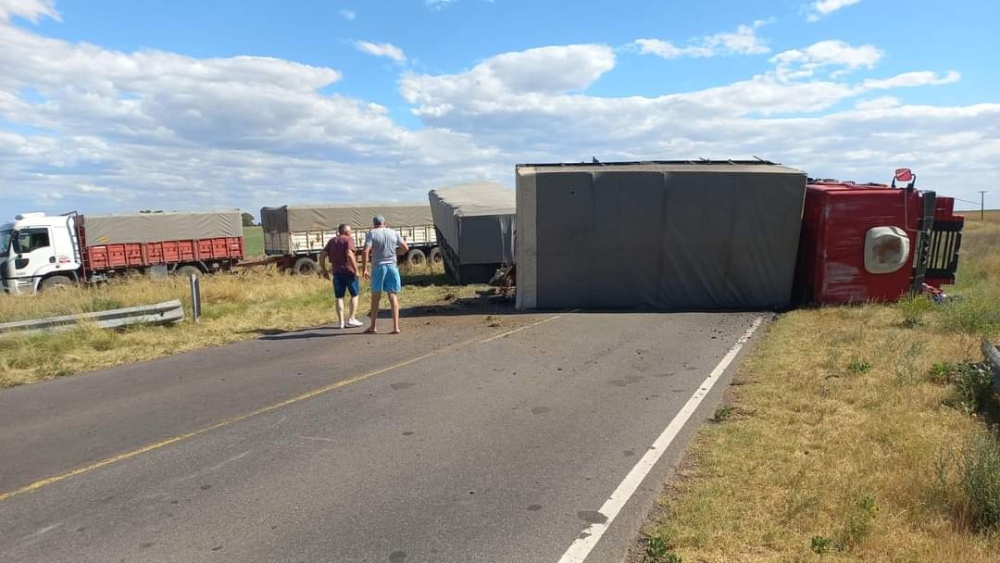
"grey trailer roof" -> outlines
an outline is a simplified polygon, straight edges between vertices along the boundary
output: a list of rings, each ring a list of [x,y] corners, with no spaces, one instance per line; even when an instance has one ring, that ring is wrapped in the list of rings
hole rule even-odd
[[[122,243],[147,243],[151,242],[229,237],[243,237],[242,217],[240,210],[225,210],[227,211],[148,213],[100,215],[83,215],[83,222],[86,232],[87,246]]]
[[[489,182],[473,182],[452,186],[432,189],[429,193],[431,200],[437,199],[450,208],[456,216],[469,217],[475,216],[513,214],[516,212],[516,192],[499,183]]]
[[[339,224],[350,224],[356,228],[371,226],[373,216],[377,214],[384,216],[390,227],[432,225],[433,219],[430,207],[427,203],[358,203],[348,204],[287,205],[278,207],[265,207],[261,209],[261,221],[265,232],[334,231]]]
[[[702,160],[678,161],[641,161],[631,162],[520,164],[516,166],[517,173],[533,173],[538,174],[576,172],[596,173],[601,172],[623,172],[704,173],[733,173],[804,174],[803,171],[768,161],[736,161],[730,160],[720,161]]]

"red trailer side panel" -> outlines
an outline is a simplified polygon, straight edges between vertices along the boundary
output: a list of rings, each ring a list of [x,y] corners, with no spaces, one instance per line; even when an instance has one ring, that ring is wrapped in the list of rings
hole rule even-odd
[[[152,242],[148,243],[131,243],[88,246],[84,247],[86,265],[89,270],[96,272],[132,268],[142,268],[155,265],[169,265],[181,263],[224,261],[236,261],[244,258],[244,243],[241,237],[219,237],[208,239]]]

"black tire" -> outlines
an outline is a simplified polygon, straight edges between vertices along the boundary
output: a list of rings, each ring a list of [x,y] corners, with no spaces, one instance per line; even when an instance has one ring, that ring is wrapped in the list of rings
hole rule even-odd
[[[186,279],[193,275],[200,277],[203,273],[200,269],[195,266],[191,265],[185,265],[180,267],[175,270],[174,274],[178,276]]]
[[[414,267],[422,266],[426,264],[427,258],[421,250],[417,249],[413,249],[408,253],[406,257],[406,261],[409,266]]]
[[[443,263],[443,253],[439,247],[435,247],[430,250],[428,259],[430,263],[435,265]]]
[[[292,269],[293,274],[301,275],[305,276],[314,275],[318,272],[318,265],[315,260],[309,257],[303,257],[296,260]]]
[[[66,276],[56,275],[43,280],[40,285],[40,290],[47,291],[63,289],[71,287],[74,283],[72,279]]]

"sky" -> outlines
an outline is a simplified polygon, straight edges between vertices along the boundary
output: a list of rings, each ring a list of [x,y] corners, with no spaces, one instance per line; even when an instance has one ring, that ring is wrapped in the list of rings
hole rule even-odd
[[[564,0],[71,0],[0,0],[0,221],[28,211],[96,213],[237,208],[258,215],[261,206],[319,202],[426,201],[428,189],[486,179],[513,187],[515,163],[764,158],[806,171],[812,177],[888,183],[895,168],[912,167],[919,187],[967,200],[963,208],[977,208],[984,189],[987,207],[1000,207],[1000,75],[994,69],[1000,38],[994,31],[1000,4],[984,0],[892,2],[888,0],[781,0],[755,3],[736,0],[574,2]]]

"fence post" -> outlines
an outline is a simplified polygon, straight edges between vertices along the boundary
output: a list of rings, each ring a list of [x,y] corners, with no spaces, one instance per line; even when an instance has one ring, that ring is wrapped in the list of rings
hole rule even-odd
[[[192,303],[192,313],[194,321],[196,324],[200,323],[201,307],[200,284],[200,276],[191,273],[190,279]]]

